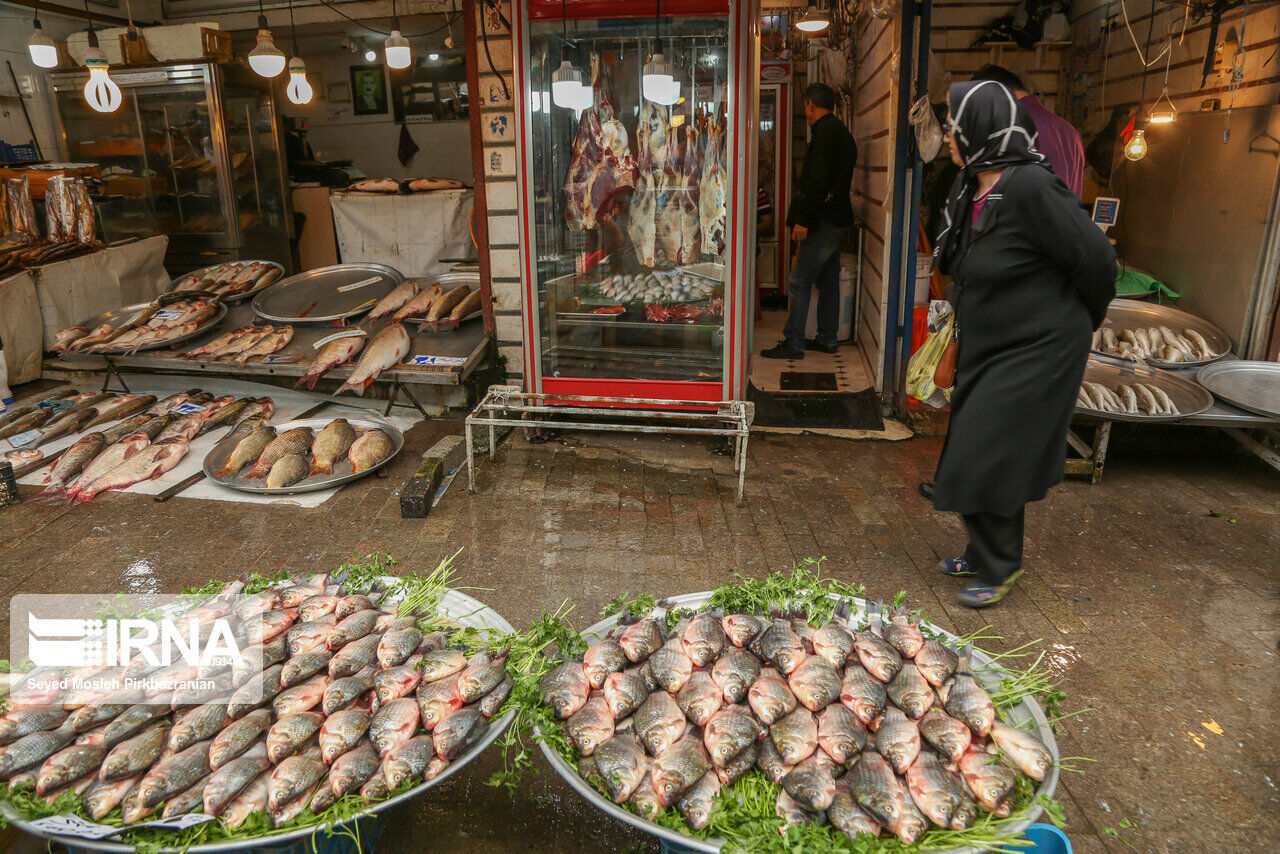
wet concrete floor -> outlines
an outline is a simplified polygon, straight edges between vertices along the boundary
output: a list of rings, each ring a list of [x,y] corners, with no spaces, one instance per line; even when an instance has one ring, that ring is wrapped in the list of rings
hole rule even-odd
[[[331,571],[354,551],[386,550],[407,571],[426,572],[461,547],[459,580],[518,627],[567,600],[580,628],[593,623],[602,605],[623,591],[669,595],[708,589],[739,573],[760,576],[807,557],[826,557],[825,573],[865,584],[872,599],[900,591],[944,628],[961,633],[992,625],[990,649],[1003,651],[1040,638],[1068,696],[1066,710],[1093,709],[1061,725],[1060,748],[1085,773],[1065,775],[1060,790],[1076,852],[1274,852],[1280,837],[1280,476],[1209,430],[1117,429],[1103,484],[1067,483],[1028,512],[1026,572],[1016,591],[997,607],[976,613],[953,603],[956,583],[937,574],[936,562],[964,547],[959,519],[930,510],[914,489],[931,470],[942,443],[931,438],[891,444],[806,436],[753,436],[745,506],[736,508],[730,461],[697,442],[595,436],[532,444],[515,434],[500,447],[497,463],[478,462],[478,494],[467,495],[464,471],[428,520],[400,519],[397,489],[435,438],[461,429],[455,421],[420,424],[386,479],[369,478],[349,486],[318,510],[112,495],[75,508],[29,505],[0,510],[0,593],[165,591],[250,570]],[[652,839],[593,811],[543,764],[515,795],[484,785],[502,761],[496,749],[422,798],[392,810],[377,852],[656,851]]]

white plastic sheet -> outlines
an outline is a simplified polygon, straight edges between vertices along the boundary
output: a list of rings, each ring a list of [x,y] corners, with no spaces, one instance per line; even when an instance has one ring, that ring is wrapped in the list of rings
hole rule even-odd
[[[340,258],[343,263],[370,262],[390,265],[409,278],[428,278],[445,273],[458,259],[473,259],[475,251],[470,238],[470,222],[474,205],[474,193],[471,189],[402,195],[349,192],[335,192],[330,195]]]
[[[23,271],[0,280],[0,339],[3,343],[10,387],[40,378],[43,343],[40,308],[31,272]]]

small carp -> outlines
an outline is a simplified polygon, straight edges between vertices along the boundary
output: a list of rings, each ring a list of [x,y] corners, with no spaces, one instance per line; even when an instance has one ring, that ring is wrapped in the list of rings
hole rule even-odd
[[[631,715],[647,699],[655,686],[650,666],[647,662],[622,672],[611,674],[606,678],[603,687],[603,693],[616,720]]]
[[[386,432],[377,428],[366,430],[352,443],[348,451],[353,473],[371,470],[389,458],[395,451],[394,442]]]
[[[309,466],[305,457],[299,454],[285,454],[272,467],[267,476],[265,485],[269,488],[282,488],[290,486],[308,476]]]
[[[294,386],[314,389],[317,382],[324,374],[336,367],[347,363],[364,349],[367,338],[363,336],[350,336],[331,341],[322,347],[304,375]]]
[[[431,732],[446,717],[462,707],[463,703],[457,689],[459,676],[455,675],[430,682],[425,681],[419,684],[416,693],[420,716],[424,728]]]
[[[771,667],[763,667],[760,675],[748,690],[747,698],[749,704],[761,722],[769,726],[795,709],[798,701],[779,672]]]
[[[373,746],[366,740],[346,751],[333,761],[329,776],[329,787],[336,798],[340,798],[351,792],[356,791],[380,770],[380,758]]]
[[[261,774],[271,767],[265,744],[257,742],[251,749],[217,769],[210,775],[205,784],[202,800],[204,812],[210,815],[220,815],[225,808]]]
[[[326,764],[332,764],[341,756],[356,746],[369,728],[371,719],[370,713],[362,709],[348,709],[336,712],[326,718],[320,729],[318,738],[322,761]]]
[[[835,765],[825,753],[818,751],[797,764],[783,779],[783,788],[796,802],[807,809],[818,811],[826,810],[831,804],[836,793]]]
[[[266,611],[256,618],[248,621],[243,629],[246,640],[253,645],[264,644],[278,636],[285,634],[297,621],[297,609],[292,609]]]
[[[912,798],[904,794],[902,801],[902,808],[897,822],[890,827],[892,831],[903,843],[911,845],[917,842],[929,828],[929,820],[917,807]],[[898,783],[900,790],[903,784]]]
[[[249,679],[237,689],[230,699],[228,706],[228,717],[234,720],[242,717],[260,706],[273,701],[281,691],[280,677],[283,671],[283,665],[275,664]]]
[[[376,610],[376,605],[367,595],[353,594],[341,597],[334,611],[335,620],[340,621],[351,615],[364,610]]]
[[[373,631],[379,616],[378,612],[373,610],[364,610],[351,615],[339,621],[336,627],[326,641],[326,647],[330,650],[335,651],[348,644],[366,637]],[[375,641],[374,648],[375,655],[377,645]]]
[[[887,709],[884,719],[874,734],[873,742],[876,749],[883,757],[889,761],[896,773],[901,774],[914,762],[920,751],[921,739],[917,724],[896,707],[891,705]]]
[[[17,709],[0,717],[0,744],[7,744],[32,733],[57,728],[66,720],[68,712],[59,706],[42,705]]]
[[[827,706],[817,717],[819,747],[838,764],[846,765],[855,759],[867,744],[867,733],[860,721],[849,709],[840,704],[833,703]]]
[[[852,711],[867,728],[874,731],[878,726],[884,715],[888,699],[884,685],[877,680],[864,668],[856,662],[851,662],[845,672],[841,687],[840,702]]]
[[[486,717],[492,717],[499,711],[510,695],[514,685],[514,680],[508,674],[496,687],[482,698],[477,705],[482,714]]]
[[[208,742],[200,742],[162,761],[151,769],[139,783],[139,799],[142,807],[153,808],[159,803],[185,791],[209,773]]]
[[[268,788],[267,807],[273,812],[279,812],[282,808],[306,794],[317,784],[327,769],[319,760],[306,756],[291,756],[280,762],[272,773]]]
[[[598,773],[610,796],[615,803],[622,803],[628,799],[640,784],[649,769],[649,763],[643,748],[633,735],[616,735],[598,746],[593,754]]]
[[[282,716],[268,730],[266,739],[267,755],[272,764],[277,764],[303,747],[318,733],[325,720],[324,716],[315,712],[300,712]]]
[[[793,631],[789,623],[783,620],[775,620],[758,635],[752,642],[753,651],[762,659],[771,663],[784,675],[788,675],[798,668],[806,657],[805,647],[799,636]]]
[[[914,658],[924,644],[924,638],[918,626],[911,622],[909,613],[906,608],[898,608],[893,610],[888,621],[882,620],[884,640],[892,646],[905,658]]]
[[[784,789],[778,792],[775,809],[776,814],[784,820],[784,828],[779,828],[780,832],[785,833],[786,826],[811,824],[821,826],[827,821],[823,812],[816,812],[808,809],[793,799]]]
[[[433,739],[438,757],[447,761],[453,761],[483,737],[488,727],[488,720],[473,707],[464,707],[445,718],[433,731]]]
[[[428,735],[421,735],[410,739],[389,752],[382,763],[382,772],[385,776],[387,786],[394,791],[406,782],[422,778],[435,754],[432,738]]]
[[[935,754],[924,750],[907,770],[905,777],[908,792],[919,810],[931,821],[939,827],[948,827],[956,811],[966,799],[962,782],[955,774],[944,767]]]
[[[162,818],[169,818],[190,813],[201,807],[203,803],[203,796],[208,778],[208,775],[195,783],[189,788],[165,801],[161,815]]]
[[[5,749],[0,755],[0,779],[8,779],[17,773],[42,762],[72,741],[77,736],[73,728],[65,724],[56,729],[32,733],[19,739]]]
[[[616,639],[607,638],[590,646],[584,654],[583,666],[591,688],[599,690],[603,685],[604,680],[609,674],[621,671],[627,664],[625,653]]]
[[[213,737],[226,725],[228,718],[228,707],[226,702],[211,702],[196,708],[182,717],[181,722],[175,724],[170,733],[168,744],[170,750],[177,753],[196,743]]]
[[[681,639],[686,652],[696,667],[706,667],[715,661],[723,652],[727,643],[727,639],[718,619],[710,614],[703,613],[693,617],[685,629]]]
[[[376,655],[379,666],[383,668],[394,667],[404,663],[417,649],[423,638],[423,633],[415,627],[411,626],[385,633],[378,644]]]
[[[327,715],[348,707],[355,703],[365,694],[373,688],[374,672],[373,668],[364,668],[355,675],[333,679],[326,688],[322,699],[321,710]]]
[[[798,707],[772,725],[770,735],[779,754],[788,765],[794,766],[811,755],[818,747],[817,739],[818,735],[817,722],[814,716],[807,708]]]
[[[570,717],[586,704],[590,689],[582,663],[575,661],[566,661],[554,668],[539,680],[538,686],[544,700],[556,713],[559,718],[566,719]],[[615,718],[624,716],[614,708],[614,703],[610,701],[610,708],[614,710]],[[606,699],[609,697],[609,679],[605,680]],[[639,705],[641,699],[628,709],[628,713]]]
[[[277,436],[277,432],[273,427],[262,425],[253,430],[236,444],[225,466],[215,474],[220,477],[237,477],[244,466],[256,461],[262,454],[266,448]]]
[[[712,679],[721,690],[726,704],[734,704],[742,702],[746,697],[749,689],[759,677],[761,670],[759,662],[754,655],[740,649],[733,649],[717,660],[711,670]]]
[[[399,363],[408,353],[412,345],[412,341],[405,327],[397,321],[393,321],[378,331],[363,350],[357,363],[351,374],[334,394],[338,394],[345,390],[353,390],[361,396],[383,371]]]
[[[1043,781],[1048,770],[1053,764],[1052,755],[1042,742],[1034,736],[1024,731],[1007,725],[997,719],[991,726],[990,735],[995,744],[1013,763],[1018,769],[1034,780]]]
[[[841,692],[841,680],[837,671],[824,659],[815,655],[805,659],[788,677],[788,685],[800,703],[813,712],[818,712],[839,699]]]
[[[380,757],[384,757],[392,750],[412,737],[419,725],[420,715],[417,702],[412,698],[403,697],[393,700],[380,708],[370,721],[368,729],[369,736]]]
[[[683,688],[693,671],[694,663],[687,653],[685,645],[680,637],[673,637],[648,657],[648,664],[653,676],[659,686],[671,693],[677,693]]]
[[[480,661],[474,660],[459,674],[458,685],[458,692],[465,704],[477,701],[498,685],[506,675],[506,660],[504,655],[496,659]]]
[[[663,630],[656,619],[647,618],[638,621],[627,626],[617,640],[631,663],[639,663],[646,660],[664,644]]]
[[[336,630],[337,620],[335,614],[331,614],[305,623],[299,623],[290,628],[286,636],[287,652],[289,656],[293,656],[325,647],[330,636]]]
[[[786,764],[774,745],[772,739],[766,738],[759,742],[755,765],[773,783],[781,785],[783,779],[791,767]]]
[[[247,477],[252,478],[262,478],[268,475],[275,463],[282,457],[289,454],[305,455],[312,444],[313,436],[311,428],[303,426],[290,429],[278,435],[265,446]]]
[[[942,687],[941,692],[944,702],[944,707],[950,715],[968,726],[974,734],[984,738],[989,734],[995,718],[995,709],[990,697],[974,678],[970,663],[971,657],[967,652],[960,656],[954,677]]]
[[[159,722],[147,728],[140,734],[118,743],[102,761],[98,777],[104,782],[113,782],[138,775],[152,767],[159,758],[169,739],[170,725],[166,722]]]
[[[84,792],[84,802],[91,819],[98,822],[112,812],[123,800],[130,790],[134,788],[141,779],[140,774],[112,782],[96,781]]]
[[[658,756],[683,736],[687,726],[684,714],[670,693],[660,690],[652,692],[634,713],[633,720],[635,731],[650,755]]]
[[[864,750],[846,778],[858,805],[882,826],[891,827],[896,824],[903,810],[904,793],[891,768],[879,754],[871,750]]]
[[[297,655],[287,661],[283,666],[280,676],[280,684],[282,688],[288,688],[299,684],[318,673],[327,670],[333,655],[325,649]]]
[[[271,725],[273,721],[273,713],[268,709],[258,709],[231,723],[215,736],[210,745],[210,768],[216,771],[248,750]]]
[[[847,784],[847,777],[838,781],[831,805],[827,809],[827,816],[832,825],[854,841],[860,833],[876,837],[880,831],[880,826],[874,819],[859,807],[850,788]]]
[[[856,649],[859,659],[868,672],[883,683],[889,682],[902,666],[902,658],[898,651],[881,637],[869,629],[856,635]]]
[[[854,637],[847,629],[835,623],[831,623],[813,632],[812,640],[814,654],[831,664],[834,668],[839,669],[844,667],[848,657],[854,646]]]
[[[271,776],[271,771],[264,771],[228,803],[221,811],[221,819],[226,826],[234,830],[239,828],[251,815],[266,810]]]
[[[324,594],[310,596],[299,605],[299,620],[304,623],[314,621],[332,614],[336,608],[338,601],[336,596]]]
[[[681,795],[713,768],[702,741],[695,733],[686,733],[683,737],[654,760],[651,771],[654,787],[660,803],[665,807],[669,807]]]
[[[887,696],[913,720],[919,720],[933,704],[936,698],[933,690],[913,662],[907,660],[899,671],[886,687]]]
[[[746,706],[738,705],[729,705],[714,714],[706,724],[703,740],[712,763],[718,768],[726,767],[735,757],[765,734],[765,729]]]
[[[57,790],[83,777],[101,764],[106,752],[104,746],[92,744],[74,744],[49,757],[39,769],[36,784],[36,793],[43,795]]]
[[[410,695],[422,681],[422,671],[417,666],[423,657],[415,655],[402,664],[377,671],[374,677],[374,692],[377,704],[382,706],[391,700]]]
[[[310,679],[303,683],[283,691],[274,698],[272,705],[277,715],[281,717],[298,712],[306,711],[319,705],[329,681],[329,676],[325,674],[318,674]]]
[[[753,742],[722,767],[717,765],[714,769],[722,785],[730,785],[756,765],[759,749],[758,745],[764,742]]]
[[[144,703],[133,706],[113,719],[106,727],[103,736],[103,742],[112,745],[117,745],[123,740],[132,736],[166,712],[162,706],[149,703]],[[167,732],[164,737],[167,741]]]
[[[723,705],[723,692],[715,683],[713,677],[705,670],[694,671],[676,698],[679,708],[690,721],[697,726],[704,727],[711,718]]]
[[[715,773],[709,772],[676,799],[675,806],[693,830],[700,830],[708,823],[713,803],[721,788],[721,782]]]
[[[765,626],[757,617],[741,614],[734,614],[721,617],[721,626],[731,643],[736,647],[743,648],[762,632]]]
[[[335,463],[344,458],[357,437],[356,431],[346,419],[339,418],[329,423],[316,438],[311,448],[311,452],[315,462],[309,471],[309,475],[324,474],[331,474]]]
[[[935,707],[929,710],[919,722],[918,727],[922,737],[952,763],[958,762],[971,745],[972,733],[967,726],[946,714],[942,709]]]

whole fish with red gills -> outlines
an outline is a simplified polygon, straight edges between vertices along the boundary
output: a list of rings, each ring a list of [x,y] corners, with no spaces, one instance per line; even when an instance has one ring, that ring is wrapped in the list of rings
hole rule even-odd
[[[334,394],[340,393],[345,390],[354,390],[360,397],[383,371],[399,363],[408,353],[411,347],[411,336],[400,322],[392,322],[380,330],[372,339],[361,355],[356,367],[350,376]]]

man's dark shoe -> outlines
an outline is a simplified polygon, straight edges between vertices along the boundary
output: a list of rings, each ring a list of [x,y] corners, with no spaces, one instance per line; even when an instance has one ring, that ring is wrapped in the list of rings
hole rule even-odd
[[[933,500],[935,487],[934,483],[929,481],[921,481],[918,486],[918,490],[922,497],[929,500]]]
[[[803,359],[805,354],[803,350],[798,350],[789,346],[785,340],[781,340],[777,345],[772,348],[762,350],[760,354],[763,358],[776,359]]]
[[[830,354],[836,353],[838,348],[836,345],[826,345],[815,339],[806,339],[805,348],[806,351],[815,351]]]

